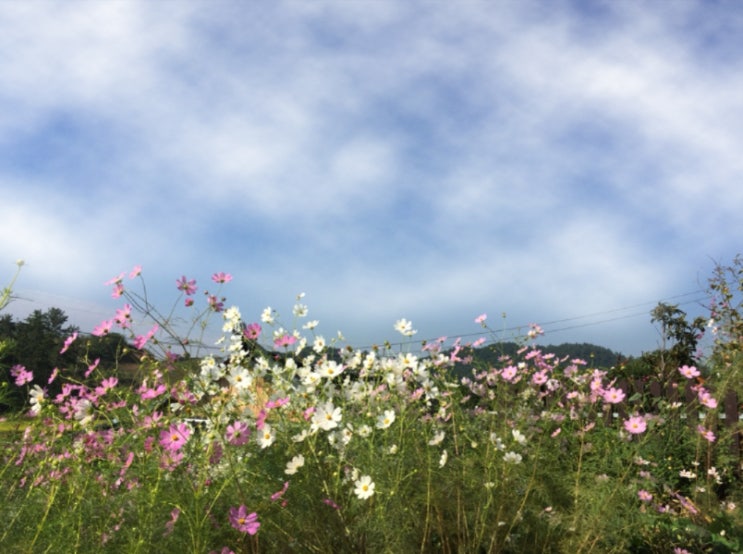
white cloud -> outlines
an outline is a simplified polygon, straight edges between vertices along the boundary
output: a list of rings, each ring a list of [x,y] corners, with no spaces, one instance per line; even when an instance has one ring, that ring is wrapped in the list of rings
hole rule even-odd
[[[743,106],[738,73],[699,49],[713,35],[716,55],[730,61],[737,48],[714,30],[741,20],[701,9],[698,3],[659,7],[610,4],[585,9],[565,4],[547,9],[540,3],[496,4],[474,2],[435,6],[327,1],[262,5],[235,2],[159,4],[144,2],[100,3],[76,10],[55,2],[10,5],[0,16],[0,49],[8,54],[0,70],[0,190],[6,197],[0,255],[12,260],[22,256],[56,279],[47,281],[54,293],[80,297],[81,286],[138,263],[152,268],[153,277],[168,280],[211,264],[244,275],[251,285],[239,291],[259,303],[270,292],[290,297],[305,283],[335,311],[378,331],[395,318],[422,316],[429,321],[490,305],[556,318],[630,304],[686,289],[707,257],[733,255],[743,224],[737,214],[743,198],[740,185]],[[74,123],[52,142],[50,133],[60,119]]]

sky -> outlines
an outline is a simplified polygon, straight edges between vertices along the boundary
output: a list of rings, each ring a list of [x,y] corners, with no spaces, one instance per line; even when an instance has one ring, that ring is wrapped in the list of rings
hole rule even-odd
[[[491,340],[513,337],[535,322],[545,329],[544,343],[591,342],[631,356],[659,347],[660,336],[648,313],[660,300],[704,316],[705,288],[715,262],[727,263],[742,250],[743,224],[743,4],[731,1],[391,1],[97,1],[37,1],[0,4],[0,285],[11,280],[17,259],[25,260],[8,313],[20,319],[35,309],[61,308],[82,331],[90,331],[123,304],[103,282],[140,264],[150,301],[164,311],[179,301],[176,278],[197,279],[197,301],[217,289],[209,276],[223,270],[234,277],[220,292],[250,321],[258,321],[265,306],[276,309],[285,328],[296,324],[291,309],[299,292],[326,340],[340,332],[356,348],[403,339],[392,327],[401,318],[412,320],[416,341],[444,336],[474,341],[484,331],[473,318],[487,312]]]

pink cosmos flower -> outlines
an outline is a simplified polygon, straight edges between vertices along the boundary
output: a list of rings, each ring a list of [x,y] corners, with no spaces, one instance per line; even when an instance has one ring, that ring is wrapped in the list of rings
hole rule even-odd
[[[292,345],[296,342],[296,337],[288,334],[284,334],[274,340],[274,345],[277,347],[284,347]]]
[[[238,508],[232,507],[229,512],[229,520],[232,527],[242,532],[252,535],[256,534],[260,526],[256,512],[248,513],[245,505],[240,505]]]
[[[195,280],[189,280],[184,276],[180,277],[182,278],[176,280],[177,288],[182,291],[188,296],[193,295],[197,289]]]
[[[698,396],[700,403],[708,408],[713,409],[717,408],[717,400],[712,396],[710,392],[703,388],[698,391]]]
[[[621,389],[613,387],[603,391],[603,397],[604,401],[608,403],[613,404],[619,403],[623,401],[625,397],[625,393]]]
[[[336,510],[340,510],[340,506],[331,499],[330,498],[327,498],[323,499],[323,503],[324,503],[332,508]]]
[[[103,394],[107,391],[113,389],[118,383],[118,379],[114,376],[110,376],[110,377],[103,379],[98,387],[95,388],[96,392],[99,396]]]
[[[238,446],[247,443],[250,432],[248,425],[240,420],[228,425],[226,432],[226,439],[230,444]]]
[[[274,493],[270,497],[272,501],[276,501],[282,497],[288,489],[289,485],[289,481],[286,481],[284,484],[282,489]]]
[[[217,297],[213,295],[208,295],[208,301],[210,308],[217,312],[221,312],[224,307],[224,302],[220,301]]]
[[[716,439],[716,437],[712,431],[707,429],[703,426],[698,424],[697,429],[697,430],[703,438],[705,438],[708,442],[713,443]]]
[[[640,416],[634,416],[624,421],[624,427],[629,433],[634,434],[641,434],[646,430],[647,426],[646,422],[644,418]]]
[[[138,276],[141,275],[142,271],[142,266],[140,265],[135,265],[129,275],[129,279],[133,279]]]
[[[678,370],[682,375],[688,379],[691,379],[699,376],[700,373],[695,366],[682,365],[684,366],[679,367]]]
[[[123,328],[129,327],[131,320],[131,305],[127,304],[122,308],[117,310],[116,314],[114,318],[114,322],[118,325]]]
[[[102,321],[97,327],[93,328],[92,334],[95,336],[104,336],[110,333],[113,324],[113,320]]]
[[[84,375],[85,378],[89,377],[89,376],[98,366],[100,362],[100,358],[97,358],[93,363],[89,365]]]
[[[167,450],[174,452],[180,450],[190,437],[191,431],[185,423],[178,424],[172,424],[168,430],[163,430],[160,434],[160,445]]]
[[[484,337],[480,337],[472,343],[472,347],[475,348],[479,347],[480,346],[486,342],[486,338]]]
[[[178,519],[180,514],[180,509],[174,508],[171,512],[171,519],[165,524],[166,530],[162,536],[167,536],[171,534],[174,530],[174,526]]]
[[[150,388],[143,383],[137,391],[139,393],[142,400],[146,400],[153,399],[165,393],[167,388],[164,384],[160,384],[154,388]]]
[[[649,492],[648,491],[643,489],[638,491],[638,498],[643,502],[651,502],[653,498],[653,495]]]
[[[242,332],[247,339],[254,340],[258,339],[262,331],[262,327],[257,323],[251,323],[244,328],[246,329]]]
[[[124,287],[122,283],[118,283],[114,285],[113,291],[111,295],[114,298],[118,298],[122,296],[124,292]]]
[[[66,352],[74,341],[76,340],[78,336],[78,332],[76,330],[73,334],[66,338],[64,342],[63,346],[59,353],[60,354],[62,354]]]
[[[122,273],[117,276],[110,279],[103,284],[107,286],[121,283],[125,274]]]
[[[532,377],[532,382],[537,385],[540,385],[546,383],[548,379],[547,372],[546,370],[542,370],[540,371],[535,373]]]
[[[474,322],[479,324],[483,324],[487,318],[487,314],[485,313],[482,314],[475,318]]]
[[[146,335],[141,335],[136,337],[134,344],[135,348],[139,350],[143,349],[147,342],[154,337],[155,333],[157,332],[159,328],[158,324],[154,324],[152,328],[148,331]]]
[[[517,374],[518,370],[516,366],[506,366],[501,372],[501,377],[505,380],[511,382]]]
[[[227,283],[231,281],[233,277],[229,274],[222,272],[217,272],[219,273],[214,273],[212,276],[212,280],[216,283]]]
[[[194,300],[190,297],[185,299],[184,303],[186,307],[190,307],[194,304]]]
[[[16,386],[21,386],[32,381],[33,381],[33,373],[29,371],[23,366],[19,364],[15,364],[17,365],[12,366],[10,370],[11,375],[15,380]]]

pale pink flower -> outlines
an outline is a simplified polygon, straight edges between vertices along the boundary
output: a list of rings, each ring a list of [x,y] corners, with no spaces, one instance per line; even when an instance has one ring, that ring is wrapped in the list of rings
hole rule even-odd
[[[114,318],[115,323],[119,325],[120,327],[125,328],[129,327],[131,320],[131,305],[126,304],[123,308],[117,310],[116,314]]]
[[[715,409],[717,406],[717,400],[713,397],[709,391],[702,387],[698,392],[698,398],[701,404],[711,409]]]
[[[92,334],[95,336],[104,336],[110,333],[113,324],[113,320],[108,320],[101,322],[98,326],[93,329]]]
[[[129,279],[133,279],[138,276],[141,275],[142,271],[142,266],[140,265],[135,265],[129,275]]]
[[[106,286],[117,284],[120,284],[122,281],[124,276],[123,272],[117,276],[110,279],[103,284]]]
[[[157,332],[159,328],[158,324],[154,324],[152,328],[148,331],[146,335],[141,335],[136,337],[134,344],[135,348],[139,350],[143,349],[147,342],[154,337],[155,333]]]
[[[285,347],[294,344],[297,340],[295,336],[288,334],[284,334],[274,339],[274,345],[277,347]]]
[[[217,272],[219,273],[214,273],[211,278],[216,283],[227,283],[231,281],[233,277],[229,274],[222,272]]]
[[[546,383],[548,379],[547,371],[546,370],[542,370],[533,374],[532,378],[532,382],[537,385],[540,385]]]
[[[629,433],[634,434],[640,434],[646,431],[647,426],[646,422],[644,418],[640,416],[633,416],[624,421],[624,427]]]
[[[483,325],[486,319],[487,319],[487,315],[488,314],[484,313],[475,318],[474,322]]]
[[[651,502],[653,498],[653,495],[649,492],[648,491],[643,489],[638,491],[638,498],[643,502]]]
[[[678,370],[682,375],[688,379],[691,379],[699,376],[700,373],[695,366],[682,365],[684,366],[679,367]]]
[[[703,426],[698,424],[697,429],[697,430],[703,438],[705,438],[708,442],[713,443],[716,439],[716,437],[712,431],[707,429]]]
[[[76,340],[78,336],[78,332],[76,331],[69,336],[65,339],[63,346],[59,353],[60,354],[62,354],[66,352],[74,341]]]
[[[625,397],[625,393],[619,388],[613,387],[603,391],[603,397],[604,401],[608,403],[613,404],[619,403],[623,401]]]
[[[29,371],[23,366],[19,364],[15,364],[17,365],[12,366],[10,370],[11,375],[15,380],[16,386],[21,386],[32,381],[33,381],[33,373]]]
[[[97,368],[100,362],[100,358],[97,358],[93,363],[89,365],[84,375],[85,378],[89,377],[92,372]]]
[[[501,372],[501,377],[505,380],[510,382],[514,379],[519,369],[515,366],[506,366]]]

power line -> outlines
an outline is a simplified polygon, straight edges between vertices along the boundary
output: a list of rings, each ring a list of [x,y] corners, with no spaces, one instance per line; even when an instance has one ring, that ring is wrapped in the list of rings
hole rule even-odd
[[[585,323],[552,329],[544,329],[551,325],[595,317],[646,307],[673,300],[703,294],[702,296],[676,304],[682,306],[710,299],[711,295],[702,290],[697,290],[663,298],[657,301],[650,301],[625,307],[613,309],[539,323],[540,328],[551,334],[564,331],[595,326],[631,318],[649,315],[649,310]],[[471,338],[492,335],[495,330],[487,329],[476,332],[447,334],[446,337]],[[416,344],[423,342],[429,343],[437,341],[439,337],[426,339],[392,342],[387,341],[382,343],[392,346],[400,346]],[[530,323],[498,329],[497,333],[516,332],[529,327]],[[373,346],[365,346],[361,349],[369,349]]]

